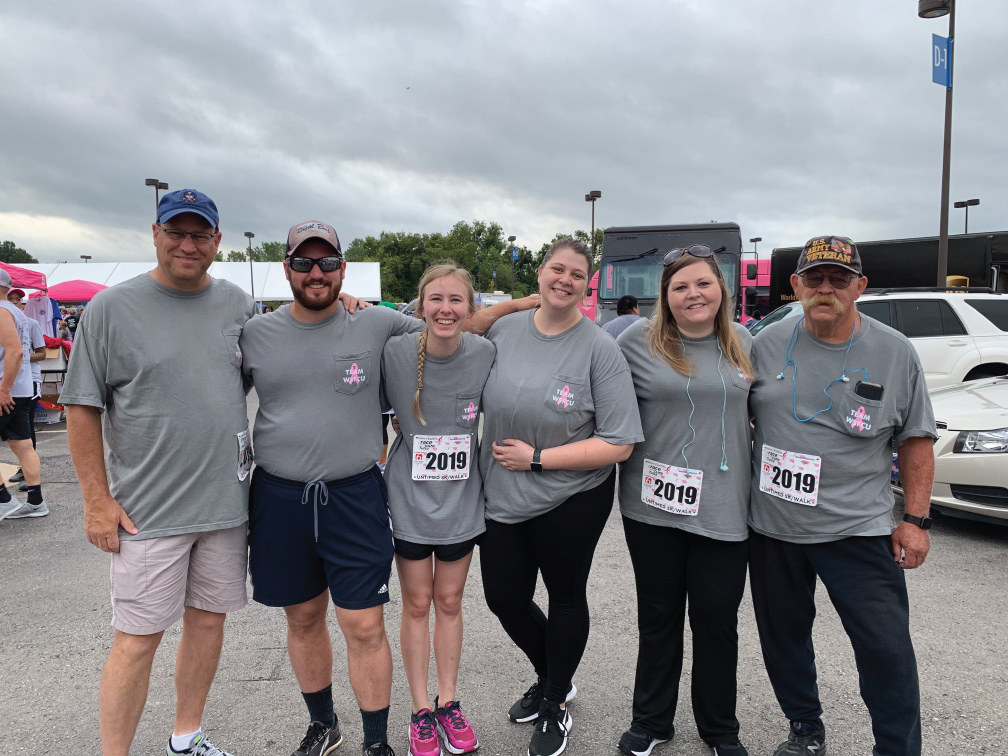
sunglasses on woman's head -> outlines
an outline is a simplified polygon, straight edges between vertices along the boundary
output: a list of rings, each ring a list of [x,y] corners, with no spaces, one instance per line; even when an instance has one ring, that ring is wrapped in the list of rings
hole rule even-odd
[[[666,267],[674,263],[687,253],[694,257],[701,258],[710,258],[714,254],[710,247],[703,245],[693,245],[686,248],[676,248],[669,251],[663,258],[663,266]]]

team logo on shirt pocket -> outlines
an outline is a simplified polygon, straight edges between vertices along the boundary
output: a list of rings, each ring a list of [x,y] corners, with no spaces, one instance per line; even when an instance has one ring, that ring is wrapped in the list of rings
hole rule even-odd
[[[874,437],[886,433],[891,433],[895,422],[893,418],[889,418],[887,410],[882,401],[869,400],[857,395],[848,388],[839,400],[837,417],[844,432],[852,436]]]
[[[231,364],[235,367],[240,369],[242,365],[242,354],[239,345],[239,340],[242,332],[242,328],[229,328],[222,331],[224,342]]]
[[[340,355],[335,356],[336,377],[335,382],[335,391],[346,394],[355,394],[369,386],[370,370],[370,351],[356,354]]]
[[[469,430],[476,426],[480,409],[480,404],[481,392],[456,393],[456,426]]]
[[[723,371],[730,374],[730,382],[736,387],[744,390],[748,392],[751,386],[752,381],[750,376],[746,375],[741,369],[733,365],[729,364],[726,368],[722,368]]]
[[[585,379],[555,373],[549,383],[545,402],[546,406],[555,412],[562,414],[572,413],[584,407],[586,403],[584,395],[587,389],[587,383]]]

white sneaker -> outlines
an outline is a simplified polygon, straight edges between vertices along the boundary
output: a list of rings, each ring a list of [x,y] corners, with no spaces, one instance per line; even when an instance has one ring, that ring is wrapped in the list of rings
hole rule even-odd
[[[19,501],[15,499],[12,499],[8,501],[0,504],[0,520],[2,520],[20,509],[21,505]]]
[[[16,519],[32,517],[42,517],[48,515],[49,511],[44,500],[40,504],[34,505],[26,502],[7,514],[6,517],[9,519]],[[16,501],[12,501],[13,504],[19,504]]]

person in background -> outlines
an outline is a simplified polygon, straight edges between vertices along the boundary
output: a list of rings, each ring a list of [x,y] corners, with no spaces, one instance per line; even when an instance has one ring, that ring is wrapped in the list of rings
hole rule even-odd
[[[73,341],[75,337],[80,317],[78,313],[78,307],[71,307],[64,319],[70,334],[70,340]]]
[[[603,330],[615,339],[628,327],[641,318],[639,311],[638,302],[635,296],[631,295],[624,295],[617,302],[617,317],[602,326]]]
[[[29,410],[29,419],[31,430],[32,448],[37,450],[37,444],[35,428],[35,415],[41,395],[41,361],[45,359],[46,353],[46,347],[41,325],[38,321],[32,318],[27,318],[30,342],[22,345],[28,354],[33,386],[32,403]],[[13,289],[8,292],[7,300],[24,311],[26,306],[25,295],[21,289]],[[23,471],[19,468],[13,477],[9,478],[9,482],[18,482],[20,491],[27,491],[28,485],[24,478]]]
[[[403,607],[400,634],[401,650],[413,705],[409,728],[411,756],[439,756],[438,734],[451,754],[467,753],[479,747],[477,736],[462,709],[456,692],[463,637],[462,598],[475,543],[485,528],[481,473],[477,464],[479,414],[482,390],[494,360],[494,344],[463,330],[475,310],[475,294],[469,273],[452,263],[431,266],[420,279],[418,311],[427,327],[421,332],[394,337],[385,344],[382,360],[383,387],[389,401],[399,412],[400,432],[391,449],[385,473]],[[431,644],[429,626],[432,603],[434,608],[433,648],[435,653],[437,694],[432,705],[428,691]]]
[[[684,623],[688,606],[692,643],[691,693],[694,717],[701,739],[714,749],[715,756],[748,756],[739,739],[740,726],[736,714],[738,644],[737,621],[747,570],[750,434],[747,402],[752,376],[749,331],[732,321],[731,297],[710,247],[699,245],[666,253],[657,302],[651,318],[631,325],[616,340],[629,364],[646,439],[620,467],[619,503],[636,583],[639,642],[631,724],[617,745],[626,756],[643,756],[673,736],[684,653]]]
[[[528,756],[555,756],[565,749],[572,719],[567,703],[577,694],[572,679],[586,647],[590,626],[586,588],[594,552],[614,502],[615,463],[625,460],[643,436],[630,371],[615,341],[582,315],[576,306],[586,291],[591,273],[591,252],[582,242],[568,238],[555,242],[545,254],[537,276],[542,305],[535,312],[514,314],[498,321],[486,335],[496,345],[497,357],[484,390],[484,441],[479,452],[487,523],[481,546],[481,568],[486,602],[511,638],[529,660],[538,679],[507,712],[512,722],[536,722]],[[540,572],[550,601],[548,619],[533,599]]]

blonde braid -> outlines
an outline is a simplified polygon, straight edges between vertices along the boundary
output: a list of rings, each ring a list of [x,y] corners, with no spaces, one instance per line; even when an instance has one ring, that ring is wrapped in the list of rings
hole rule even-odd
[[[423,375],[425,362],[428,331],[425,329],[420,335],[418,342],[417,373],[417,390],[414,397],[412,407],[415,417],[420,421],[422,425],[426,425],[420,409],[420,393],[423,388]]]

